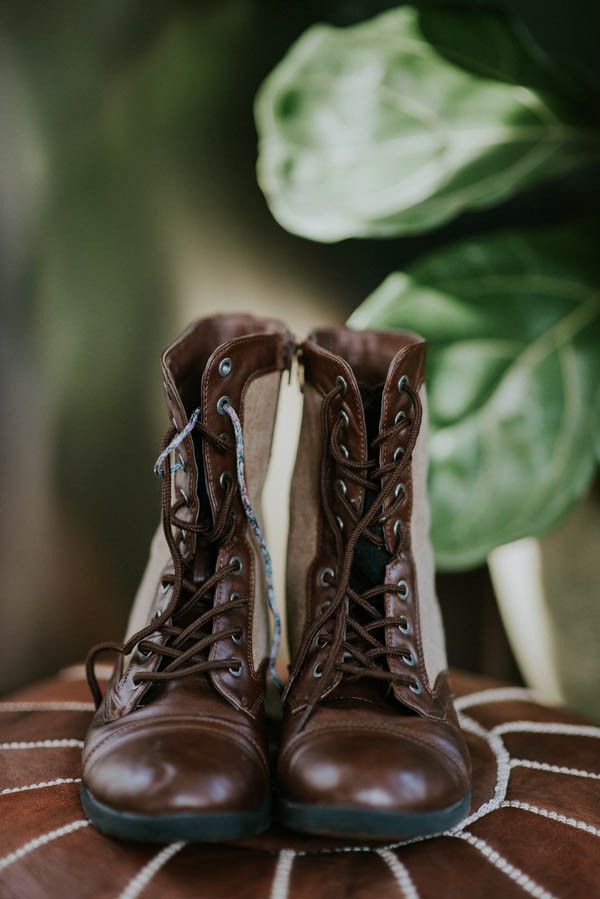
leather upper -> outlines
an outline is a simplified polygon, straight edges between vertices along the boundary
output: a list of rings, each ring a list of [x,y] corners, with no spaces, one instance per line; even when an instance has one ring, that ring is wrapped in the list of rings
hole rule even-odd
[[[83,782],[96,800],[122,810],[151,814],[181,811],[230,811],[255,809],[268,798],[269,785],[264,727],[265,661],[264,648],[255,646],[253,620],[260,614],[265,622],[264,596],[260,596],[261,563],[236,486],[226,536],[216,545],[207,543],[200,534],[184,529],[176,535],[189,579],[198,586],[234,559],[234,569],[218,582],[211,603],[223,609],[212,621],[212,633],[225,635],[211,643],[209,659],[232,660],[231,666],[158,683],[135,683],[141,673],[157,671],[161,658],[134,649],[126,659],[120,658],[86,738],[83,755]],[[290,365],[290,335],[278,322],[243,316],[216,316],[192,325],[163,355],[162,366],[168,407],[177,431],[182,432],[195,408],[200,407],[200,421],[210,432],[226,438],[226,452],[191,432],[171,455],[173,501],[186,499],[177,516],[194,524],[208,514],[216,522],[225,493],[236,484],[236,448],[231,420],[218,409],[219,401],[224,395],[240,417],[245,441],[253,439],[252,429],[264,429],[268,459],[280,373]],[[163,567],[155,566],[137,598],[136,617],[146,624],[164,609],[172,593],[163,579],[174,571],[169,554]],[[246,399],[254,383],[266,386],[261,421],[247,420]],[[256,491],[260,493],[263,467],[260,463]],[[157,642],[163,639],[158,631],[150,640]],[[161,558],[161,545],[153,556]]]
[[[313,557],[305,558],[304,581],[298,581],[299,566],[292,561],[293,583],[288,579],[288,616],[305,622],[301,641],[295,634],[290,682],[285,697],[285,723],[278,764],[279,790],[285,798],[294,802],[408,811],[445,808],[461,800],[468,793],[470,774],[466,745],[453,708],[445,664],[437,669],[425,655],[432,644],[443,654],[443,635],[433,588],[425,606],[420,597],[412,530],[417,515],[413,452],[409,444],[411,431],[392,427],[399,421],[411,422],[413,395],[401,389],[405,377],[418,395],[423,389],[426,344],[413,333],[357,332],[344,328],[316,331],[301,348],[305,384],[310,390],[310,408],[305,408],[304,429],[321,427],[322,439],[312,453],[300,436],[303,458],[298,457],[295,477],[310,481],[310,468],[318,472],[319,492]],[[336,594],[336,581],[347,542],[351,540],[356,510],[364,509],[365,491],[360,484],[340,481],[340,470],[327,439],[339,419],[338,431],[345,457],[365,465],[376,451],[379,467],[404,458],[401,489],[390,493],[381,508],[381,529],[387,561],[384,583],[403,584],[406,595],[395,592],[384,593],[382,614],[403,624],[385,628],[385,644],[390,649],[382,668],[403,677],[388,688],[370,679],[343,676],[337,664],[332,680],[323,686],[316,707],[307,706],[332,650],[333,624],[328,620],[308,646],[307,640]],[[380,440],[377,451],[370,449],[363,397],[380,388],[379,436],[392,429],[391,437]],[[288,560],[298,551],[293,505]],[[395,475],[393,470],[382,477],[383,487]],[[416,438],[415,452],[423,452],[423,441]],[[304,604],[301,610],[289,607],[290,602]]]

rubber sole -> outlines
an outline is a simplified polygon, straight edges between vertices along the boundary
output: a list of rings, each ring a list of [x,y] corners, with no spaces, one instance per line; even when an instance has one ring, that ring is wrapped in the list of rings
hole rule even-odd
[[[291,829],[313,834],[337,837],[349,837],[363,839],[399,839],[422,836],[430,836],[444,831],[458,824],[468,813],[471,801],[470,792],[456,804],[440,810],[428,812],[403,812],[371,811],[366,809],[294,803],[283,799],[279,799],[279,818],[282,824]]]
[[[82,783],[80,791],[82,807],[87,817],[102,833],[128,841],[165,843],[182,840],[188,842],[211,842],[235,839],[258,834],[267,829],[271,822],[270,802],[266,802],[255,811],[208,813],[177,813],[161,815],[141,814],[121,811],[97,801]]]

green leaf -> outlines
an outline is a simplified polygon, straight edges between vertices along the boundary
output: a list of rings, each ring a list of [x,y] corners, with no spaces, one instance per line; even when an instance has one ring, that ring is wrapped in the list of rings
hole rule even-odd
[[[524,537],[539,534],[557,522],[584,492],[595,470],[600,376],[600,262],[591,225],[583,224],[545,232],[506,233],[459,244],[422,260],[404,274],[394,273],[354,312],[349,324],[359,328],[408,328],[422,333],[429,341],[428,386],[429,391],[432,533],[439,567],[458,570],[482,562],[493,547]]]
[[[261,86],[254,106],[259,137],[258,180],[275,217],[287,230],[316,240],[333,241],[349,237],[387,236],[417,232],[439,225],[464,210],[498,203],[524,186],[574,168],[599,154],[600,134],[587,110],[565,99],[570,92],[560,90],[545,63],[503,16],[442,9],[423,16],[412,7],[402,7],[345,30],[317,24],[302,36]],[[437,48],[424,36],[424,28],[435,37],[443,33],[446,43]],[[487,49],[487,71],[482,63],[482,45]]]
[[[514,20],[498,11],[488,9],[434,8],[420,9],[419,22],[423,36],[437,51],[460,67],[486,78],[525,86],[544,93],[550,90],[579,106],[586,105],[589,115],[593,115],[597,89],[593,89],[586,78],[579,73],[575,74],[562,59],[558,65],[533,39],[521,20]]]

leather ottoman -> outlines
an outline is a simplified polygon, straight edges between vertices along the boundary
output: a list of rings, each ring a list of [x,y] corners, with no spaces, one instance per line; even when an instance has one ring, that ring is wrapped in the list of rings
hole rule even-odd
[[[473,800],[470,815],[460,826],[437,837],[387,845],[345,844],[338,841],[304,837],[275,828],[263,836],[229,845],[186,845],[178,843],[163,847],[119,843],[102,836],[84,818],[79,802],[80,750],[93,709],[80,667],[24,690],[0,704],[0,898],[37,899],[168,897],[172,899],[323,899],[327,897],[431,899],[532,896],[542,899],[600,896],[600,728],[587,725],[565,712],[541,706],[528,691],[457,673],[452,678],[463,727],[467,734],[474,771]]]

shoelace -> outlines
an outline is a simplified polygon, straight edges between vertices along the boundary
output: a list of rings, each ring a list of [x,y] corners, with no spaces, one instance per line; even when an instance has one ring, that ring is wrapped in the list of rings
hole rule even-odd
[[[282,689],[282,684],[276,670],[276,664],[281,638],[281,616],[279,610],[274,587],[272,560],[261,528],[251,503],[245,477],[244,449],[242,427],[236,412],[227,402],[222,406],[230,418],[234,428],[236,447],[236,469],[240,494],[248,522],[254,533],[264,560],[267,589],[267,598],[273,621],[273,633],[268,665],[268,670],[273,682],[278,689]]]
[[[135,648],[144,657],[155,654],[169,661],[162,669],[137,674],[133,682],[161,682],[219,669],[241,670],[236,659],[208,659],[208,651],[215,642],[238,635],[240,628],[233,627],[206,633],[205,628],[226,611],[247,606],[248,598],[231,598],[226,607],[210,605],[185,627],[175,624],[173,618],[181,619],[208,599],[224,578],[238,571],[238,560],[233,559],[198,586],[185,577],[185,564],[173,534],[173,528],[201,535],[207,543],[222,541],[231,528],[231,511],[236,485],[230,481],[214,525],[207,521],[195,523],[179,518],[177,514],[188,501],[185,496],[171,506],[171,476],[182,464],[165,465],[166,461],[195,427],[204,438],[223,451],[229,449],[229,442],[211,432],[199,421],[201,408],[196,408],[181,432],[174,427],[165,434],[154,470],[162,479],[162,518],[165,537],[173,561],[174,571],[162,578],[163,589],[172,588],[172,596],[167,606],[150,623],[133,635],[125,643],[105,642],[97,645],[89,653],[86,662],[87,679],[97,708],[103,699],[95,673],[95,661],[100,652],[115,651],[126,656]],[[271,560],[263,534],[251,504],[245,479],[243,434],[239,418],[230,403],[223,403],[223,409],[231,419],[235,434],[237,479],[241,498],[248,521],[256,536],[265,564],[268,600],[273,619],[273,637],[268,664],[268,669],[276,686],[282,687],[275,668],[281,633],[281,619],[275,595]]]
[[[390,683],[402,683],[414,689],[418,681],[413,677],[391,671],[380,664],[387,656],[406,656],[406,650],[389,648],[385,641],[386,628],[404,625],[404,617],[387,617],[369,602],[374,597],[388,593],[403,594],[399,584],[380,584],[360,594],[349,587],[354,552],[359,539],[363,537],[377,545],[383,545],[383,536],[372,529],[374,525],[380,525],[393,516],[404,497],[399,494],[385,517],[380,514],[380,510],[401,482],[402,474],[409,465],[421,425],[422,409],[419,394],[406,382],[403,388],[411,397],[413,413],[411,418],[402,417],[393,425],[381,432],[370,444],[374,448],[408,428],[410,433],[399,461],[391,461],[380,467],[376,460],[353,461],[340,451],[339,436],[345,422],[339,416],[331,430],[328,425],[330,404],[345,391],[339,384],[326,395],[321,412],[321,424],[324,435],[324,444],[345,479],[377,494],[368,510],[362,514],[338,493],[354,526],[345,543],[338,578],[329,577],[328,582],[337,589],[332,600],[323,604],[322,611],[305,634],[290,680],[290,685],[302,668],[311,646],[319,638],[321,647],[329,644],[330,648],[325,665],[312,671],[315,682],[309,694],[301,725],[305,723],[329,686],[335,672],[352,678],[369,677]],[[321,489],[325,512],[330,527],[335,531],[336,521],[328,500],[329,488],[326,466],[322,466]],[[370,620],[365,626],[353,616],[354,608],[360,608]],[[403,535],[400,528],[395,554],[401,550]],[[333,632],[325,632],[325,625],[333,619]],[[378,640],[373,633],[379,630],[383,634]]]

